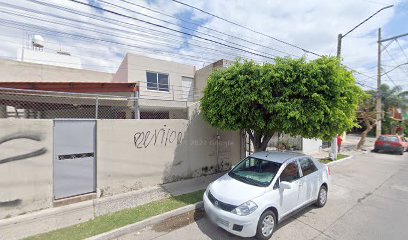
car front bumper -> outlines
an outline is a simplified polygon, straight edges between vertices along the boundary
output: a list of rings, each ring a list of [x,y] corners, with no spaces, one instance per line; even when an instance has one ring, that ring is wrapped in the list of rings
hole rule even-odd
[[[209,219],[214,223],[225,230],[233,234],[237,235],[241,237],[252,237],[256,235],[257,226],[260,215],[259,216],[258,210],[246,216],[240,216],[223,210],[213,205],[210,201],[207,196],[207,192],[205,192],[203,198],[204,205],[205,211]],[[242,226],[242,230],[238,231],[239,230],[234,229],[234,225],[238,226]]]

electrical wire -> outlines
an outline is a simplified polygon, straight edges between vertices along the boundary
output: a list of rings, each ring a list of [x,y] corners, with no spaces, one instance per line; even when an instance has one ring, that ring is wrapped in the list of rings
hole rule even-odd
[[[123,10],[129,11],[133,13],[156,20],[175,26],[194,32],[196,34],[201,34],[207,37],[208,37],[222,41],[226,43],[238,46],[242,48],[245,48],[249,50],[263,54],[269,56],[274,57],[276,56],[271,55],[268,53],[257,50],[234,42],[229,41],[219,37],[201,32],[195,29],[194,29],[170,22],[170,21],[165,20],[152,16],[139,12],[132,11],[131,9],[122,6],[109,2],[102,0],[98,1],[114,7],[119,8]]]
[[[152,31],[159,34],[154,35],[155,39],[156,38],[166,39],[166,42],[180,41],[180,36],[175,34],[169,33],[154,29],[144,27],[126,22],[121,21],[113,19],[92,14],[89,14],[73,10],[52,4],[44,3],[34,0],[25,0],[27,1],[45,6],[52,8],[55,8],[59,10],[71,13],[103,22],[106,24],[106,21],[119,26],[133,29],[134,30],[138,30],[142,29],[143,31],[137,33],[146,35],[147,32]],[[225,52],[229,50],[223,49],[223,50],[206,47],[208,43],[204,41],[195,39],[194,41],[198,41],[198,43],[189,43],[189,45],[217,52],[218,53],[222,52],[230,55],[234,55],[236,53]],[[44,14],[44,12],[34,10],[32,11],[40,14]],[[72,20],[72,19],[65,17],[59,17],[66,20]],[[168,38],[167,35],[173,36],[179,39],[172,38]],[[245,58],[249,57],[245,55],[241,56]],[[79,20],[75,22],[84,22]],[[22,10],[27,11],[24,7]],[[10,5],[9,3],[4,5]],[[51,14],[47,15],[55,16]],[[20,9],[22,7],[17,7]]]
[[[29,16],[8,11],[2,11],[0,8],[0,12],[7,14],[11,14],[17,16],[33,19],[44,22],[60,25],[71,27],[77,29],[87,30],[88,31],[109,36],[112,36],[124,39],[138,41],[138,42],[151,43],[151,40],[137,39],[133,37],[122,36],[110,33],[104,32],[99,31],[91,28],[86,28],[70,24],[62,23],[36,17]],[[221,56],[220,51],[216,52],[216,50],[210,48],[204,47],[207,51],[205,52],[197,52],[203,55],[209,51],[214,51],[214,55],[218,55]],[[156,42],[155,44],[159,46],[169,47],[177,48],[177,46],[161,42]],[[226,54],[230,54],[232,53],[228,53]]]
[[[86,5],[90,5],[88,4],[83,3],[73,0],[71,0],[71,1],[80,3]],[[348,67],[346,67],[352,70],[355,70],[353,69],[352,69]],[[49,29],[46,29],[46,31],[49,31]],[[113,11],[108,10],[108,11],[113,12]],[[101,11],[103,8],[100,8]],[[190,56],[193,57],[197,57],[195,56]],[[90,7],[94,7],[96,6],[92,6]],[[135,46],[138,47],[140,46]],[[263,57],[265,57],[264,55]],[[34,1],[34,2],[35,2],[36,1]],[[120,14],[120,13],[119,12],[119,14]],[[151,50],[151,49],[150,48],[150,50]],[[250,51],[250,53],[251,53],[251,52]],[[253,54],[253,53],[252,52],[252,54]],[[31,0],[30,0],[30,1],[31,1]],[[32,1],[32,2],[33,2],[33,1]]]
[[[393,68],[393,69],[387,72],[388,74],[391,71],[395,70],[396,69],[400,69],[405,75],[406,73],[408,77],[408,72],[405,70],[399,67],[406,65],[406,63],[403,64],[400,64]],[[395,64],[398,64],[394,57],[393,57],[387,49],[385,49],[385,51],[387,54]],[[383,73],[382,75],[384,75]]]
[[[223,32],[216,29],[204,26],[193,22],[194,21],[189,21],[182,18],[171,15],[155,9],[151,8],[132,2],[125,0],[120,0],[120,1],[128,4],[134,6],[156,13],[175,19],[176,19],[182,22],[186,23],[211,31],[233,38],[237,39],[244,42],[248,43],[265,48],[284,54],[288,56],[301,57],[297,55],[296,55],[268,46],[260,44],[256,42],[250,41],[246,39]],[[104,2],[106,1],[101,1]]]
[[[304,51],[302,52],[308,53],[321,57],[322,55],[306,49],[296,45],[282,40],[264,33],[260,32],[250,28],[237,23],[236,23],[224,18],[196,7],[177,0],[172,0],[172,1],[177,3],[191,8],[211,16],[216,18],[234,25],[245,29],[251,31],[251,32],[256,33],[274,40],[287,45],[298,49]]]
[[[140,19],[120,13],[100,7],[96,6],[90,4],[75,0],[68,0],[76,3],[86,6],[97,9],[101,11],[113,14],[119,16],[123,17],[137,21],[142,22],[146,24],[161,28],[179,33],[185,35],[192,37],[198,38],[210,42],[226,47],[248,53],[258,56],[273,60],[274,60],[274,58],[269,56],[249,51],[248,50],[222,43],[211,39],[206,37],[197,36],[197,35],[178,30],[152,22]]]
[[[388,74],[389,73],[384,73],[387,77],[394,85],[396,88],[397,86],[397,85],[394,81]]]

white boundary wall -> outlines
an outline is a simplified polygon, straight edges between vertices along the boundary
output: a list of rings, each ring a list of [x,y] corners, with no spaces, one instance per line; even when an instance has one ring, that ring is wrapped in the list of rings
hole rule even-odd
[[[218,167],[222,170],[228,169],[240,160],[240,152],[243,148],[240,144],[240,132],[219,132],[205,123],[199,115],[195,115],[189,120],[154,120],[150,119],[142,120],[97,120],[97,161],[96,165],[97,187],[101,197],[118,194],[156,185],[214,173]],[[0,119],[0,219],[53,207],[53,120],[15,119]],[[217,132],[220,136],[217,142]]]

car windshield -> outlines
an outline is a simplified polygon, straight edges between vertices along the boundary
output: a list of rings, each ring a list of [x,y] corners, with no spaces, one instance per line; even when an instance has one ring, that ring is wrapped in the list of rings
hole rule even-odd
[[[399,142],[398,138],[395,136],[381,136],[379,139],[379,141],[390,142]]]
[[[263,160],[251,157],[247,157],[247,158],[243,160],[235,167],[228,173],[229,176],[239,181],[252,185],[257,186],[264,187],[268,186],[276,175],[281,165],[281,164],[265,160]]]

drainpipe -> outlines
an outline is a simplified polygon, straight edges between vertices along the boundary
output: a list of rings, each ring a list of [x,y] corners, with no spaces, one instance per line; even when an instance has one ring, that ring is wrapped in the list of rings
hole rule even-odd
[[[96,96],[95,101],[95,119],[98,119],[99,105],[99,98],[100,97]]]
[[[139,94],[140,88],[138,88],[138,91],[134,92],[134,114],[135,112],[134,117],[136,119],[140,119],[140,114],[139,97],[140,95]]]

